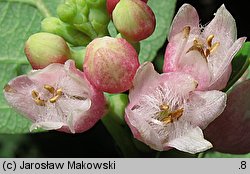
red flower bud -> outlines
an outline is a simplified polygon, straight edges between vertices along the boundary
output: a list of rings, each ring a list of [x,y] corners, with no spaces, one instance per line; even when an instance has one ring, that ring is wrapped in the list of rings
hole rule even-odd
[[[112,16],[112,13],[115,7],[120,0],[107,0],[106,3],[107,10],[110,16]],[[144,1],[146,4],[148,0],[142,0],[140,1]]]
[[[152,34],[154,30],[156,25],[156,21],[154,13],[148,5],[140,0],[120,0],[120,1],[116,6],[112,14],[114,24],[117,29],[123,36],[125,38],[131,42],[138,42],[148,37]]]
[[[102,38],[98,38],[94,40],[87,46],[86,51],[86,56],[84,62],[83,68],[87,78],[93,86],[102,91],[112,93],[118,93],[123,92],[131,88],[133,79],[137,69],[139,66],[139,62],[137,53],[135,49],[123,38],[118,38],[104,37]]]

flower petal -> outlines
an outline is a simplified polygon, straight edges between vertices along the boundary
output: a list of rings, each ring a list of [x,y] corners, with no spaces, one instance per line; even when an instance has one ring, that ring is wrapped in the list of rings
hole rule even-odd
[[[181,32],[172,37],[167,46],[166,49],[165,53],[164,58],[163,72],[173,72],[177,71],[179,60],[183,54],[183,50],[185,49],[189,36],[189,30],[188,28],[181,31]]]
[[[130,90],[129,93],[129,97],[130,101],[131,101],[136,98],[137,98],[138,94],[143,93],[150,84],[152,84],[157,80],[160,75],[154,70],[154,67],[152,63],[150,62],[145,62],[138,68],[135,76],[133,82],[133,86]]]
[[[226,101],[227,97],[225,93],[213,90],[215,91],[208,91],[204,92],[196,91],[191,94],[189,99],[187,103],[186,103],[184,107],[187,108],[184,112],[185,119],[189,121],[194,125],[198,126],[202,129],[204,129],[216,118],[221,114],[226,106]]]
[[[170,31],[168,40],[170,41],[174,36],[182,31],[185,26],[190,26],[191,28],[191,33],[197,34],[200,32],[199,25],[199,17],[197,12],[195,8],[189,4],[183,4],[178,11],[176,15],[173,20]]]
[[[224,49],[228,48],[233,44],[237,37],[237,30],[235,21],[233,17],[230,13],[225,7],[224,4],[216,11],[215,16],[211,22],[205,27],[203,32],[202,34],[206,37],[212,34],[215,36],[213,40],[215,42],[220,42],[220,47],[221,45]]]
[[[129,126],[130,127],[135,138],[136,138],[148,145],[152,148],[156,150],[162,151],[163,149],[163,148],[160,137],[159,136],[151,126],[147,123],[145,119],[144,119],[140,116],[135,114],[129,109],[128,108],[125,110],[126,116],[126,121]]]
[[[168,143],[164,144],[166,145],[166,148],[168,148],[168,146],[173,147],[181,151],[187,152],[193,154],[207,150],[213,147],[211,143],[204,139],[202,131],[199,127],[194,127],[189,124],[186,122],[183,124],[179,124],[180,127],[176,127],[177,132],[176,130],[175,134],[170,134],[173,136],[177,136],[175,137],[171,137],[171,139]]]
[[[3,91],[6,101],[7,99],[8,104],[10,105],[17,110],[18,110],[18,112],[24,115],[27,115],[31,120],[35,120],[37,114],[38,115],[39,110],[32,99],[32,96],[30,92],[31,90],[36,88],[36,86],[33,81],[30,80],[26,75],[22,75],[10,81],[4,88],[4,93]]]
[[[164,86],[171,90],[171,92],[179,95],[182,97],[183,97],[189,94],[190,92],[195,90],[197,86],[197,81],[191,76],[185,73],[179,72],[171,72],[169,73],[165,73],[161,74],[157,85],[164,83]],[[175,95],[174,97],[176,97]]]
[[[41,122],[37,123],[33,123],[30,128],[30,132],[31,132],[36,129],[41,128],[45,130],[56,130],[62,128],[63,126],[67,126],[65,123],[61,122]]]
[[[210,84],[207,89],[214,89],[221,90],[225,87],[228,80],[230,76],[229,75],[231,72],[231,65],[230,67],[231,62],[235,55],[239,50],[242,46],[246,39],[246,37],[242,37],[238,39],[237,39],[230,48],[227,49],[226,54],[218,55],[216,56],[218,57],[213,56],[209,57],[208,61],[208,65],[211,72],[213,76],[212,80]]]
[[[54,63],[49,65],[43,69],[38,70],[34,70],[27,74],[27,75],[33,82],[43,84],[48,84],[52,86],[54,86],[54,84],[51,84],[51,83],[59,81],[62,77],[62,76],[66,75],[66,74],[63,67],[65,66],[63,64],[55,63]],[[56,72],[58,73],[55,73]]]

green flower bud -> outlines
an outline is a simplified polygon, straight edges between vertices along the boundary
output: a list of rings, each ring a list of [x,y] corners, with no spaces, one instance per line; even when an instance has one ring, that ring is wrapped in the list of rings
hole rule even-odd
[[[37,33],[31,36],[30,36],[25,45],[25,53],[33,69],[41,69],[52,63],[63,63],[68,60],[69,56],[70,56],[70,52],[69,48],[67,44],[62,37],[53,34],[47,33]]]
[[[89,42],[91,42],[91,38],[86,35],[83,33],[77,30],[71,26],[63,22],[59,19],[55,17],[47,17],[49,18],[45,18],[41,23],[41,27],[42,31],[43,31],[55,34],[60,36],[64,38],[66,41],[75,46],[84,46],[88,45]]]
[[[57,9],[57,13],[60,19],[64,22],[71,25],[72,26],[76,29],[82,32],[86,35],[92,39],[96,38],[97,37],[101,37],[107,35],[108,33],[107,27],[110,19],[109,18],[107,13],[106,10],[105,0],[77,0],[79,1],[73,0],[69,0],[64,3],[66,4],[61,4]]]

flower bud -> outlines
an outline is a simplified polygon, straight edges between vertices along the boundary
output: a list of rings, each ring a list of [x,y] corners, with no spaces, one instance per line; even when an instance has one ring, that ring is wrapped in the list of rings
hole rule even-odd
[[[70,0],[72,1],[65,1],[65,3],[58,6],[57,11],[57,13],[60,19],[61,20],[66,23],[72,26],[76,29],[80,31],[92,39],[104,36],[108,34],[108,29],[107,29],[109,21],[110,21],[109,16],[108,16],[105,4],[106,0],[84,0],[74,1]]]
[[[41,69],[52,63],[59,63],[63,64],[66,60],[67,61],[70,55],[70,51],[68,46],[62,37],[53,34],[40,32],[42,33],[37,33],[31,36],[30,36],[25,45],[25,53],[33,69]]]
[[[118,93],[123,92],[129,89],[132,85],[132,81],[138,67],[139,67],[139,63],[138,56],[135,49],[123,38],[118,38],[105,37],[101,38],[98,38],[92,41],[87,47],[86,52],[86,56],[84,62],[83,68],[87,78],[91,83],[94,86],[98,89],[105,92],[114,93]]]
[[[112,14],[114,24],[117,29],[123,36],[125,38],[131,42],[138,42],[150,36],[153,32],[155,28],[156,24],[155,16],[153,12],[148,5],[140,0],[120,0],[120,1],[116,6]]]
[[[41,27],[42,31],[55,34],[60,36],[64,38],[66,41],[75,46],[86,46],[91,40],[91,38],[85,34],[79,31],[70,25],[61,21],[61,20],[55,17],[46,17],[41,23]]]
[[[120,0],[107,0],[106,3],[106,5],[109,15],[112,16],[112,13],[115,7]],[[140,1],[144,1],[146,4],[148,0],[142,0]]]

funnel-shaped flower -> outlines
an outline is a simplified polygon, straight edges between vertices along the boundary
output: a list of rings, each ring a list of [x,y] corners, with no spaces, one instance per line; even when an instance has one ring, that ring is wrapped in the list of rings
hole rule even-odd
[[[204,28],[200,29],[199,24],[199,18],[196,9],[188,4],[184,4],[179,10],[173,21],[169,37],[169,43],[167,46],[165,54],[165,60],[163,70],[165,72],[185,72],[193,76],[198,82],[198,89],[201,90],[215,89],[222,90],[226,85],[231,73],[231,61],[246,39],[245,36],[236,40],[237,34],[235,21],[223,4],[216,13],[214,19]]]
[[[154,14],[150,7],[144,2],[140,0],[120,0],[118,4],[116,6],[112,14],[114,24],[117,29],[122,35],[125,38],[131,42],[138,42],[150,36],[153,32],[155,28],[156,22]]]
[[[207,150],[212,147],[212,144],[203,138],[203,134],[201,129],[203,129],[218,116],[219,116],[225,107],[226,101],[226,94],[222,92],[213,90],[204,92],[196,91],[197,83],[190,75],[176,72],[172,73],[166,73],[159,75],[154,69],[152,63],[144,63],[138,70],[135,77],[132,90],[130,90],[129,97],[130,102],[125,111],[126,115],[125,118],[133,133],[134,137],[147,144],[152,148],[160,151],[167,150],[171,148],[175,148],[179,150],[191,153],[196,153]]]
[[[25,48],[25,53],[33,69],[41,69],[47,66],[52,63],[61,63],[63,64],[69,59],[70,55],[70,50],[67,44],[63,38],[59,36],[53,34],[42,32],[41,33],[37,33],[29,37],[30,38],[26,41]]]
[[[118,38],[105,37],[101,38],[98,38],[94,40],[87,46],[86,51],[86,56],[85,56],[83,68],[87,78],[91,83],[94,86],[98,89],[102,91],[112,93],[116,93],[123,92],[129,89],[132,85],[132,81],[136,72],[136,71],[139,66],[139,62],[137,53],[133,46],[128,43],[124,38]]]
[[[48,130],[57,130],[65,132],[77,133],[85,131],[92,127],[103,115],[105,110],[105,101],[103,93],[100,92],[94,89],[85,78],[83,73],[75,68],[74,62],[72,60],[68,60],[65,65],[54,63],[41,70],[33,71],[27,75],[20,76],[10,81],[4,88],[4,96],[9,104],[20,113],[30,119],[33,123],[30,129],[31,131],[39,127]]]

